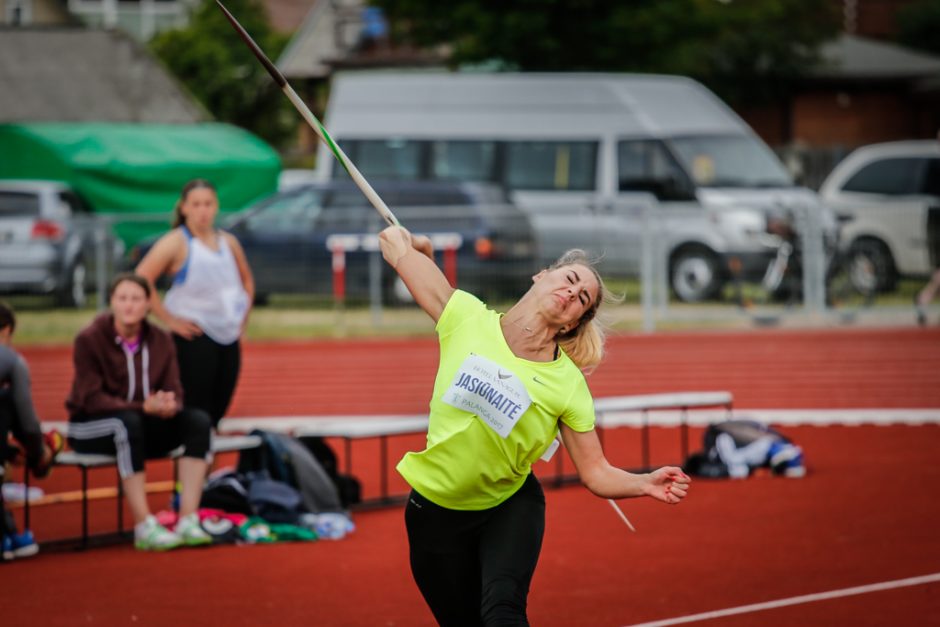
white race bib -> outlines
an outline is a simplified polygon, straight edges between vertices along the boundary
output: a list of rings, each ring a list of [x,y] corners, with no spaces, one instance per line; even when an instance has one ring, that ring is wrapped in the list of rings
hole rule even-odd
[[[531,404],[531,400],[523,383],[514,373],[483,357],[471,353],[461,365],[456,374],[452,383],[443,395],[442,401],[459,409],[475,414],[504,439],[508,436],[521,417]]]

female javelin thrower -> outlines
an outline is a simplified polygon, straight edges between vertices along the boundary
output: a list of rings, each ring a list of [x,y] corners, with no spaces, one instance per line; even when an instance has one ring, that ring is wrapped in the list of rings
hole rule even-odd
[[[396,467],[412,488],[405,512],[413,577],[440,625],[527,625],[526,606],[528,590],[539,555],[544,529],[545,499],[530,466],[549,449],[559,431],[583,483],[592,493],[605,498],[650,497],[674,505],[687,495],[690,480],[678,467],[665,467],[648,474],[631,474],[607,463],[594,428],[593,401],[581,370],[595,366],[603,355],[603,333],[594,317],[607,291],[583,251],[571,250],[549,268],[534,275],[531,288],[504,315],[496,312],[468,293],[452,288],[434,262],[430,241],[393,225],[379,235],[382,254],[403,280],[420,306],[435,320],[440,344],[440,361],[430,405],[430,421],[425,451],[407,453]]]

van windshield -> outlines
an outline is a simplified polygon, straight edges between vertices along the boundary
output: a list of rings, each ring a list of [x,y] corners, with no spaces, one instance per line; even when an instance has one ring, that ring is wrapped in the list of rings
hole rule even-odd
[[[672,138],[668,144],[699,187],[715,187],[752,188],[759,187],[790,187],[794,185],[791,177],[773,153],[754,138],[744,135],[728,136],[693,136]]]

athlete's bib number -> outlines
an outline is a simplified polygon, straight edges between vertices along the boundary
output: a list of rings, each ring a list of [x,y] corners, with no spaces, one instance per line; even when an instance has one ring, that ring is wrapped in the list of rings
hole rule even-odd
[[[445,392],[442,401],[459,409],[473,413],[503,438],[507,437],[531,404],[531,400],[523,383],[514,373],[483,357],[471,354],[462,364],[458,370],[451,385]]]

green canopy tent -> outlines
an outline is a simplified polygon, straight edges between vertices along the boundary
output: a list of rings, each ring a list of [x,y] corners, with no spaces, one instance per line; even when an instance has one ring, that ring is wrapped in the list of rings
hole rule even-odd
[[[172,211],[184,184],[194,178],[208,179],[217,187],[222,211],[235,211],[276,190],[281,165],[277,153],[259,137],[234,126],[216,123],[178,124],[85,123],[0,124],[0,178],[59,180],[69,183],[91,206],[96,213],[109,215],[114,219],[116,232],[130,245],[145,237],[168,228],[167,214]],[[153,219],[141,218],[149,213]]]

